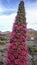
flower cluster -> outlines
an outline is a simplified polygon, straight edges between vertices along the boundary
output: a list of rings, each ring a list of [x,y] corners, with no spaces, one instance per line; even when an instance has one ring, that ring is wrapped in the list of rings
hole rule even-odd
[[[11,32],[11,36],[10,36],[10,44],[8,48],[8,56],[7,56],[7,62],[6,62],[6,65],[28,65],[27,60],[28,60],[28,50],[27,50],[26,39],[27,39],[27,33],[26,33],[27,32],[27,28],[26,28],[26,21],[25,21],[25,17],[23,16],[24,15],[24,4],[23,4],[23,1],[21,1],[20,5],[19,5],[19,11],[18,11],[18,15],[17,15],[14,25],[13,25],[13,31]],[[21,8],[20,8],[21,7]],[[23,9],[22,8],[23,8]],[[21,10],[22,9],[22,10]],[[22,13],[21,12],[22,12]]]

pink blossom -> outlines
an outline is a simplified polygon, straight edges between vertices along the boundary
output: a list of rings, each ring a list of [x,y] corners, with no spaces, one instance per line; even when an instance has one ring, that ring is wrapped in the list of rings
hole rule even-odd
[[[18,54],[18,58],[22,60],[23,60],[23,56],[19,55]]]
[[[16,65],[17,63],[18,65],[18,60],[17,59],[14,60]]]
[[[21,53],[22,52],[20,48],[18,48],[17,53]]]
[[[28,59],[25,55],[23,59],[27,61]]]
[[[19,46],[20,49],[25,49],[25,46],[21,45],[23,46]]]
[[[26,32],[27,32],[27,29],[25,28],[22,29]]]
[[[17,27],[17,31],[18,30],[21,28]]]
[[[24,24],[21,25],[26,27],[26,25]]]
[[[17,25],[13,26],[16,27],[17,27]]]
[[[23,61],[22,63],[20,60],[18,65],[23,65]]]
[[[20,25],[20,22],[18,22],[18,25]]]
[[[7,65],[11,64],[10,60],[9,62],[8,60],[5,65]]]
[[[14,60],[14,56],[12,54],[8,54],[8,57],[12,60]]]
[[[24,65],[28,65],[28,62],[24,62]]]
[[[14,52],[14,57],[17,57],[18,56],[17,52]]]

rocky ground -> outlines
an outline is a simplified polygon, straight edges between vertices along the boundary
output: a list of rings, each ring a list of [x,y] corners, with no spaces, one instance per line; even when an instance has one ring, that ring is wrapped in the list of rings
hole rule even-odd
[[[6,61],[7,51],[8,44],[1,46],[0,44],[0,65],[4,65]]]
[[[37,41],[27,41],[27,45],[33,46],[30,48],[35,48],[33,49],[31,50],[33,51],[29,53],[28,57],[29,61],[28,59],[28,65],[37,65],[37,51],[34,51],[34,49],[37,48]]]

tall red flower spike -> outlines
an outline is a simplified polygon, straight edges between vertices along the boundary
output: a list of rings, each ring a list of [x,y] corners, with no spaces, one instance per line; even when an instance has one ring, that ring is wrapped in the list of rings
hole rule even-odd
[[[16,18],[15,22],[13,26],[13,30],[11,34],[10,41],[10,45],[8,49],[8,53],[6,65],[28,65],[27,61],[28,59],[28,52],[26,43],[27,35],[26,20],[25,15],[24,2],[25,1],[21,0],[19,6]]]

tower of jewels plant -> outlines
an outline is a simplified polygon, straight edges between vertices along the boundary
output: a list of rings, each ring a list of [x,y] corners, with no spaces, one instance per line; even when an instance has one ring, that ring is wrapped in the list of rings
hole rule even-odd
[[[26,24],[27,26],[26,22],[25,11],[24,2],[25,1],[21,0],[19,5],[17,15],[15,19],[14,26],[13,24],[13,29],[11,33],[10,40],[10,44],[8,48],[8,52],[6,65],[28,65],[27,61],[28,59],[28,52],[26,43],[27,35],[27,29]]]

